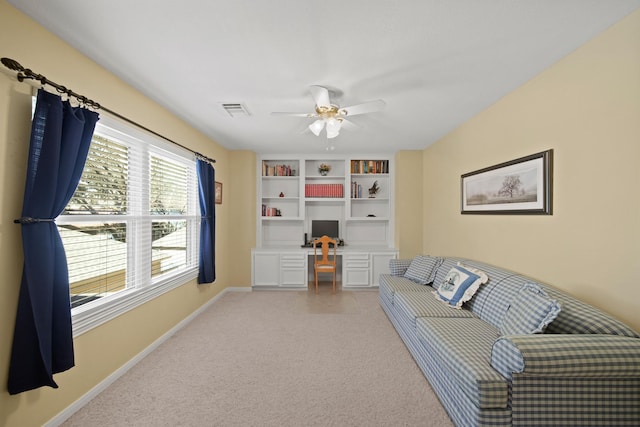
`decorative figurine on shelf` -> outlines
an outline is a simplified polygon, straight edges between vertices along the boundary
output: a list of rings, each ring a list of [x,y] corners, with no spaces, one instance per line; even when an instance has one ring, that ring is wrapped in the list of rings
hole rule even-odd
[[[331,170],[331,166],[327,164],[323,163],[321,163],[318,168],[320,175],[325,176],[327,176],[328,172]]]
[[[279,197],[282,198],[285,196],[283,192],[280,192]]]
[[[378,186],[378,182],[376,179],[373,184],[368,190],[369,194],[369,198],[375,198],[376,194],[380,191],[380,187]]]

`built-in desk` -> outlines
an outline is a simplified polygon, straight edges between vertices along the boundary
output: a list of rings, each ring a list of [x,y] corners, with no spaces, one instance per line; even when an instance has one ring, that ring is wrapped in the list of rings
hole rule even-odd
[[[306,289],[309,282],[313,280],[313,247],[288,247],[258,248],[252,250],[252,287],[295,288]],[[395,248],[381,247],[351,246],[346,245],[337,247],[338,267],[337,279],[342,285],[342,289],[357,288],[374,288],[378,286],[378,279],[380,274],[389,272],[389,260],[397,258],[398,252]]]

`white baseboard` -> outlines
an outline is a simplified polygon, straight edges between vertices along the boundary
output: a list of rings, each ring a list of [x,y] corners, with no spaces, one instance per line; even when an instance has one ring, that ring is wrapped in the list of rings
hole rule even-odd
[[[109,386],[168,339],[174,334],[189,323],[200,314],[228,292],[250,292],[253,290],[249,287],[228,287],[223,290],[217,295],[160,337],[124,365],[114,372],[69,406],[42,426],[47,427],[58,427],[75,413]]]

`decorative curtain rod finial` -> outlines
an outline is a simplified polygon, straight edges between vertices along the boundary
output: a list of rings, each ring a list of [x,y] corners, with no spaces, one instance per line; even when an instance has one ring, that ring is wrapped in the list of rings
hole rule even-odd
[[[0,60],[4,66],[14,71],[18,71],[19,72],[24,71],[24,67],[21,66],[18,62],[14,60],[9,58],[4,57]]]

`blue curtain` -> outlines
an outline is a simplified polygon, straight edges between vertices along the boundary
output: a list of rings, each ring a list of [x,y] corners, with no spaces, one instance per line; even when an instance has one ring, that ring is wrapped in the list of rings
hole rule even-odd
[[[216,278],[215,267],[215,182],[215,171],[211,164],[198,158],[197,163],[197,170],[199,189],[199,197],[201,216],[200,243],[199,265],[198,284],[214,282]]]
[[[83,170],[95,126],[98,119],[98,114],[80,107],[74,107],[56,95],[40,90],[37,97],[37,103],[32,125],[22,216],[20,220],[23,245],[24,262],[13,341],[8,382],[8,393],[15,394],[44,386],[58,387],[53,378],[53,374],[64,371],[74,366],[74,359],[67,261],[62,242],[54,220],[61,213],[76,189]]]

